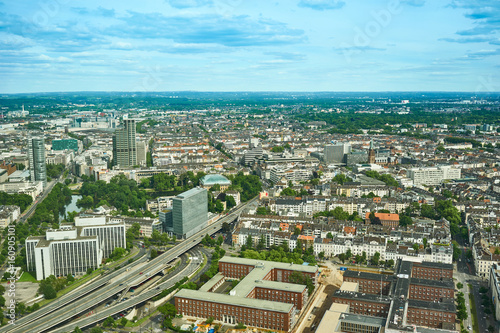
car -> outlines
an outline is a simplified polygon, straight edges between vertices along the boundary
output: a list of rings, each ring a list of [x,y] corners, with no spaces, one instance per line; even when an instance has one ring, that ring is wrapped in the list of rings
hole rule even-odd
[[[467,328],[469,330],[473,329],[472,328],[470,324]]]
[[[138,273],[141,275],[144,273],[142,272]]]

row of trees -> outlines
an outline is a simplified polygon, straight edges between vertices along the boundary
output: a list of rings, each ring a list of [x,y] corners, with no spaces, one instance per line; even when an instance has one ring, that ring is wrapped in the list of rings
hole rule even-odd
[[[342,220],[357,221],[361,222],[363,221],[362,217],[359,216],[357,211],[354,211],[353,214],[349,214],[349,213],[344,211],[342,207],[337,207],[332,210],[319,212],[314,214],[314,218],[320,217],[321,216],[328,217],[332,217],[337,220]]]
[[[342,253],[338,255],[339,260],[343,262],[344,264],[346,260],[347,261],[349,262],[352,258],[356,264],[366,264],[368,261],[366,252],[363,251],[361,255],[359,254],[353,256],[352,252],[349,248],[346,252],[347,253]],[[371,265],[377,266],[382,265],[386,267],[393,267],[394,265],[394,260],[392,259],[386,261],[380,260],[380,256],[381,256],[379,252],[375,252],[375,253],[369,261]]]
[[[252,237],[247,237],[247,242],[241,247],[240,257],[252,259],[289,263],[302,264],[306,262],[310,264],[316,264],[316,260],[312,246],[307,247],[299,240],[296,247],[293,251],[290,252],[288,242],[283,242],[280,246],[272,245],[267,251],[264,237],[260,238],[258,243],[254,246],[252,239]]]
[[[366,171],[365,172],[366,176],[379,180],[383,182],[388,186],[399,186],[399,184],[391,175],[387,174],[381,174],[376,171],[372,170],[368,170]]]
[[[0,191],[0,205],[16,205],[20,207],[21,212],[23,212],[31,205],[33,201],[31,196],[26,194],[16,194],[18,193],[10,194],[2,191],[1,193]]]

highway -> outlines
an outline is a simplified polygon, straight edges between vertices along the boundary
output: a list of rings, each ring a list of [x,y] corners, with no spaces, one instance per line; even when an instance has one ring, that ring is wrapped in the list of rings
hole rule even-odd
[[[212,234],[219,231],[224,222],[230,222],[236,218],[246,206],[256,201],[257,197],[236,208],[226,216],[223,217],[195,234],[156,258],[151,260],[139,269],[135,267],[124,277],[116,280],[115,282],[108,284],[103,292],[99,293],[94,293],[89,290],[86,295],[76,300],[73,294],[68,295],[75,301],[71,303],[59,304],[58,300],[53,302],[56,309],[46,312],[49,315],[36,315],[38,311],[43,311],[43,308],[30,315],[31,319],[21,322],[21,319],[13,325],[8,325],[3,327],[0,332],[11,332],[15,333],[36,332],[43,332],[89,309],[128,288],[129,283],[137,284],[147,279],[147,275],[152,276],[156,274],[165,268],[167,264],[199,244],[206,234]],[[120,311],[124,311],[127,307],[119,305]],[[111,274],[114,278],[120,274]],[[112,278],[108,277],[108,281]]]
[[[93,314],[70,323],[62,327],[50,331],[50,333],[57,333],[70,332],[77,326],[80,328],[84,328],[88,326],[104,320],[109,317],[120,313],[127,309],[131,308],[148,300],[161,293],[165,289],[167,289],[175,285],[178,281],[182,280],[185,276],[189,276],[194,273],[200,266],[203,260],[191,260],[190,262],[171,278],[167,281],[162,283],[155,288],[145,291],[141,294],[121,302],[102,311]],[[201,252],[196,252],[195,256],[203,257],[202,256]]]
[[[147,258],[148,257],[145,256],[135,261],[128,266],[112,272],[113,273],[108,273],[85,286],[79,288],[69,293],[64,295],[38,310],[28,315],[18,319],[15,323],[15,328],[18,328],[46,315],[90,293],[95,291],[103,286],[108,284],[111,280],[115,278],[127,270],[136,265],[146,262]],[[1,332],[7,331],[14,328],[12,325],[5,325],[0,331]]]

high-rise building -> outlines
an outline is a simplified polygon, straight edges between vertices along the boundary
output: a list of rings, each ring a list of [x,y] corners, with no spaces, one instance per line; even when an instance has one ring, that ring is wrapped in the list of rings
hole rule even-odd
[[[206,189],[197,187],[182,193],[173,198],[173,208],[172,212],[173,226],[173,233],[179,238],[187,238],[207,226],[208,214],[208,204],[207,191]]]
[[[30,271],[35,271],[37,280],[45,279],[51,275],[58,277],[67,276],[68,274],[75,275],[82,275],[86,273],[89,268],[94,269],[98,268],[102,260],[102,256],[101,243],[97,235],[91,236],[80,236],[76,227],[68,226],[57,230],[50,229],[46,231],[46,236],[30,236],[25,240],[26,246],[27,268]]]
[[[324,149],[324,157],[325,163],[330,164],[331,164],[338,163],[336,164],[346,163],[347,158],[347,154],[348,154],[352,151],[350,143],[343,143],[339,144],[331,145],[326,145]]]
[[[136,143],[137,149],[137,164],[142,166],[146,166],[147,160],[147,145],[145,141],[139,141]]]
[[[373,140],[370,140],[370,144],[368,152],[368,163],[370,164],[374,164],[375,162],[376,157],[375,155],[375,151],[374,147]]]
[[[75,226],[81,228],[80,236],[98,236],[103,258],[108,258],[117,247],[126,248],[126,227],[123,221],[114,217],[107,218],[106,216],[94,215],[82,215],[75,217]]]
[[[113,137],[113,164],[122,167],[128,167],[137,165],[137,156],[136,133],[136,121],[133,119],[123,119],[123,127],[116,130]]]
[[[45,188],[47,179],[46,165],[45,156],[45,143],[43,137],[28,137],[28,152],[31,181],[42,181]]]

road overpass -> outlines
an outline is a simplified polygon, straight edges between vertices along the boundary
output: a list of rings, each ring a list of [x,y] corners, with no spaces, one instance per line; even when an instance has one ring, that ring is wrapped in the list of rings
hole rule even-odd
[[[191,260],[183,270],[167,281],[152,289],[146,291],[125,301],[123,301],[102,311],[93,314],[87,317],[79,319],[59,328],[50,331],[50,333],[58,333],[71,332],[77,326],[80,328],[84,328],[104,320],[109,317],[113,316],[133,307],[145,302],[161,293],[165,289],[167,289],[173,286],[185,277],[195,273],[203,261],[199,260],[195,261]]]
[[[151,260],[138,270],[136,266],[125,276],[116,280],[115,282],[108,284],[103,292],[96,294],[92,292],[97,289],[88,290],[86,295],[73,302],[67,302],[61,305],[56,301],[52,302],[55,309],[49,311],[42,315],[36,315],[37,312],[43,310],[43,308],[28,316],[30,319],[16,321],[15,325],[8,325],[0,329],[0,332],[25,333],[26,332],[43,332],[61,323],[66,321],[80,313],[84,312],[96,305],[121,292],[126,289],[129,283],[140,281],[144,281],[162,270],[172,261],[199,244],[206,234],[212,234],[220,230],[224,222],[230,222],[237,218],[241,212],[248,205],[256,201],[257,197],[235,208],[228,214],[167,251],[156,258]],[[47,320],[44,316],[48,313],[54,313],[50,316],[54,320]],[[113,274],[114,278],[120,274]],[[127,307],[121,307],[123,310]],[[87,286],[86,290],[91,287]],[[108,277],[108,281],[112,280]],[[71,292],[68,296],[72,296]]]

